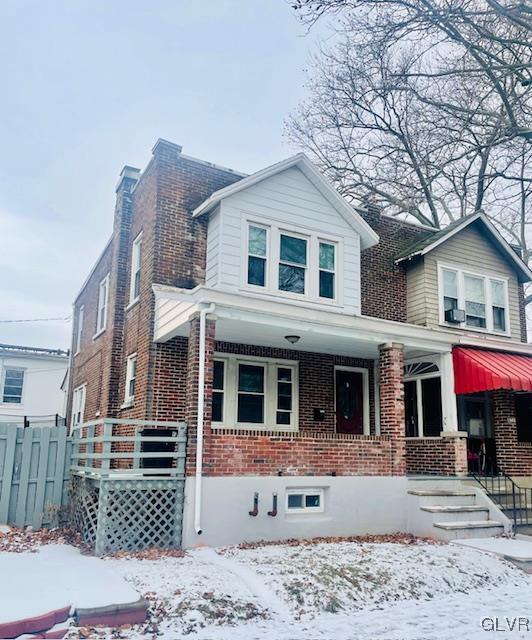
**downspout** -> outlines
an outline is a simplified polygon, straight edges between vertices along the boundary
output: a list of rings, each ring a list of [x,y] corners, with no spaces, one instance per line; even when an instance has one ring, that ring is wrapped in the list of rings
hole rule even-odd
[[[206,337],[206,316],[213,313],[215,309],[215,305],[210,303],[209,307],[200,309],[199,318],[200,323],[199,338],[199,360],[198,383],[197,416],[197,433],[196,456],[195,491],[194,526],[195,530],[198,535],[202,534],[201,523],[202,491],[203,463],[204,416],[205,371]]]

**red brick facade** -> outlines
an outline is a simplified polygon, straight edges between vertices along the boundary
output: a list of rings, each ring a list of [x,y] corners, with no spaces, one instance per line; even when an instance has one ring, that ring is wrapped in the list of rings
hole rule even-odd
[[[532,442],[518,442],[516,423],[515,401],[514,394],[510,391],[501,390],[492,393],[493,424],[495,440],[497,463],[500,469],[507,474],[517,476],[532,475]]]
[[[112,238],[75,302],[74,337],[80,305],[85,307],[80,353],[73,357],[69,392],[83,383],[87,385],[84,419],[89,421],[101,416],[131,419],[184,420],[188,425],[187,474],[194,469],[196,440],[199,318],[191,322],[190,339],[177,337],[161,345],[153,342],[154,302],[152,283],[191,289],[205,280],[207,219],[193,219],[192,210],[215,191],[240,179],[242,175],[182,155],[180,146],[161,140],[154,147],[152,160],[139,178],[137,169],[125,168],[118,187]],[[207,334],[205,406],[205,470],[207,474],[329,474],[400,475],[406,472],[427,473],[460,473],[463,469],[464,441],[437,441],[431,449],[427,439],[405,446],[404,427],[403,352],[400,345],[382,345],[378,361],[298,351],[216,342],[214,320],[207,320]],[[214,352],[296,360],[299,368],[299,434],[211,431],[210,414]],[[386,217],[373,210],[360,212],[380,236],[380,243],[361,254],[361,296],[362,314],[400,322],[406,322],[406,267],[395,263],[396,254],[425,235],[428,231]],[[370,436],[347,437],[335,435],[334,366],[367,368],[369,381]],[[140,295],[135,304],[129,304],[132,241],[142,232]],[[99,283],[109,273],[110,279],[107,329],[96,337],[96,315]],[[127,355],[137,354],[137,371],[134,406],[124,405]],[[380,436],[376,435],[375,370],[380,377]],[[501,417],[498,436],[503,444],[511,441]],[[524,448],[515,445],[504,463],[511,469],[514,452]],[[315,421],[315,408],[324,409],[324,421]],[[524,306],[520,311],[524,323]]]
[[[449,438],[406,438],[406,472],[411,475],[442,475],[459,476],[467,474],[467,453],[466,438]]]
[[[281,475],[286,476],[317,475],[392,475],[392,442],[390,438],[379,436],[354,436],[307,432],[242,432],[238,430],[216,429],[206,443],[204,462],[204,475]]]

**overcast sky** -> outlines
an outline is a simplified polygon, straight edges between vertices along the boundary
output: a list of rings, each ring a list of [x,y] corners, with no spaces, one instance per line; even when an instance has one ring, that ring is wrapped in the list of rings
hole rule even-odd
[[[116,179],[124,163],[143,168],[149,160],[154,142],[160,137],[182,144],[184,153],[247,172],[255,171],[295,152],[282,138],[283,121],[304,95],[304,71],[319,34],[316,30],[308,36],[285,0],[112,0],[0,0],[0,18],[0,321],[70,316],[72,301],[111,233]],[[0,323],[0,343],[68,348],[71,323],[64,322]]]

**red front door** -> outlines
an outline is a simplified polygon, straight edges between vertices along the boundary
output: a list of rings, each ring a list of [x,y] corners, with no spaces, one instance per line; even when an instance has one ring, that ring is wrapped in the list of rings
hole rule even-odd
[[[361,372],[344,370],[336,370],[335,398],[336,414],[336,429],[338,433],[355,434],[363,434],[363,376]]]

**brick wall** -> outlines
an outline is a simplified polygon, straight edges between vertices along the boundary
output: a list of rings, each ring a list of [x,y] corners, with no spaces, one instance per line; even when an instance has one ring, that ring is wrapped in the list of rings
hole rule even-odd
[[[374,207],[367,210],[361,209],[357,210],[377,233],[380,239],[379,243],[375,246],[362,252],[361,257],[361,309],[363,315],[381,318],[394,321],[406,322],[407,318],[406,297],[406,269],[404,264],[395,265],[395,259],[399,253],[427,234],[427,230],[396,221],[386,216],[382,216]]]
[[[406,438],[406,474],[449,475],[467,475],[467,442],[466,438]]]
[[[224,429],[214,431],[205,446],[204,465],[205,475],[282,475],[291,476],[314,475],[392,475],[392,444],[389,438],[378,436],[355,436],[311,433],[245,432]]]
[[[492,393],[493,424],[496,448],[497,465],[501,470],[509,475],[521,476],[526,475],[532,475],[532,443],[518,441],[515,419],[515,404],[514,395],[511,391],[501,390]]]

